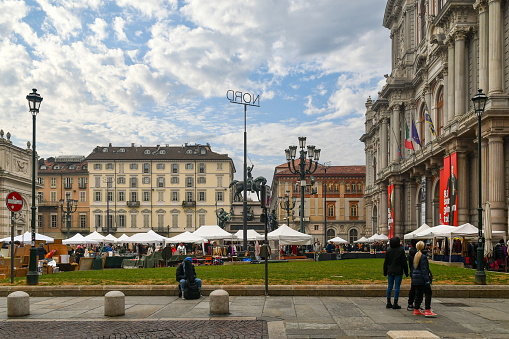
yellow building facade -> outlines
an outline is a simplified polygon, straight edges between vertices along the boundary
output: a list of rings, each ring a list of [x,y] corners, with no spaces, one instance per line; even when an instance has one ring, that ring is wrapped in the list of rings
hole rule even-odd
[[[232,159],[228,155],[212,152],[210,145],[202,145],[164,146],[148,147],[144,146],[114,147],[110,146],[99,146],[87,157],[89,176],[90,216],[91,214],[90,228],[99,232],[116,234],[118,236],[124,233],[128,235],[153,230],[163,235],[172,236],[185,231],[193,231],[203,225],[217,224],[216,210],[220,208],[228,209],[231,202],[231,195],[227,185],[232,181],[235,169]]]

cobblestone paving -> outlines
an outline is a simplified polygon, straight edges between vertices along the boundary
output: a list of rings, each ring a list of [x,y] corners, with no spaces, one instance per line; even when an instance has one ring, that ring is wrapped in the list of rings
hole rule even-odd
[[[89,338],[93,339],[108,338],[157,338],[220,339],[224,338],[233,339],[251,339],[268,338],[267,325],[266,321],[259,320],[158,320],[156,321],[8,321],[0,323],[0,333],[3,338],[31,339],[36,338],[40,339],[53,338]]]

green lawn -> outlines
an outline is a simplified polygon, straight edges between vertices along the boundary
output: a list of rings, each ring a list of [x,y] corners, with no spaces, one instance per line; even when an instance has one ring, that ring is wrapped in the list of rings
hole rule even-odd
[[[305,285],[316,285],[377,284],[385,284],[387,279],[383,275],[383,259],[355,259],[351,260],[313,262],[306,261],[269,264],[269,285]],[[154,285],[176,284],[175,275],[176,268],[155,268],[151,269],[112,269],[97,271],[87,271],[65,272],[39,276],[40,285]],[[202,279],[204,284],[213,285],[225,284],[238,285],[264,285],[264,264],[245,265],[201,266],[196,267],[197,276]],[[429,265],[434,276],[434,284],[474,284],[474,278],[475,270],[431,264]],[[486,272],[488,285],[509,285],[509,274]],[[26,283],[26,278],[15,278],[15,285],[22,285]],[[0,280],[0,285],[10,285],[10,278]],[[405,277],[402,284],[410,284],[410,279]]]

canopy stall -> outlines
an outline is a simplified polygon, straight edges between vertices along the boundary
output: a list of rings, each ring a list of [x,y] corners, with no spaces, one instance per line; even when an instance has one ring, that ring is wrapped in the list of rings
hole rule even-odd
[[[349,242],[345,240],[340,237],[336,237],[334,238],[333,238],[327,241],[329,243],[341,244],[345,244]]]
[[[31,243],[31,232],[26,231],[24,234],[14,237],[14,241],[18,241],[22,243],[27,244]],[[54,242],[54,238],[37,233],[35,233],[35,240],[38,241],[46,241],[46,243],[52,243]],[[11,237],[5,237],[7,238],[0,239],[0,242],[10,243],[11,239]]]
[[[193,233],[186,231],[182,233],[168,239],[166,242],[171,243],[200,243],[202,244],[208,240],[206,239]]]
[[[107,242],[115,243],[117,242],[117,238],[111,234],[109,234],[103,238]]]
[[[278,241],[279,248],[284,245],[308,245],[312,244],[312,236],[297,231],[284,224],[273,231],[267,234],[267,239],[270,241]],[[282,251],[278,250],[279,256]]]
[[[355,241],[352,242],[356,243],[368,243],[369,241],[367,238],[363,237],[361,237],[361,238]]]
[[[206,225],[199,227],[195,232],[194,230],[193,234],[197,235],[209,240],[229,240],[231,241],[236,239],[234,235],[226,231],[220,227],[216,225]]]
[[[257,232],[253,229],[248,229],[247,232],[247,241],[253,241],[260,240],[264,240],[264,235],[262,235]],[[243,241],[243,230],[238,230],[234,235],[237,239],[238,240]]]
[[[420,226],[420,227],[413,231],[404,235],[404,239],[407,240],[415,239],[417,238],[416,234],[423,232],[431,228],[426,224],[424,224]]]
[[[372,237],[370,237],[370,242],[384,241],[388,241],[389,240],[388,236],[381,234],[376,234]]]
[[[139,243],[143,244],[158,243],[163,243],[165,239],[161,239],[161,236],[157,236],[149,233],[148,232],[146,233],[137,233],[133,235],[127,239],[123,240],[122,239],[123,243]]]
[[[91,240],[94,240],[98,242],[104,242],[105,237],[101,235],[101,234],[96,231],[95,231],[90,234],[84,237]]]
[[[75,244],[98,244],[99,242],[95,240],[89,239],[88,239],[79,233],[77,233],[72,237],[68,239],[63,240],[62,243],[66,245]]]
[[[127,240],[131,237],[127,236],[125,233],[123,234],[118,238],[117,239],[115,242],[115,243],[119,243],[123,244],[126,243],[126,239]]]

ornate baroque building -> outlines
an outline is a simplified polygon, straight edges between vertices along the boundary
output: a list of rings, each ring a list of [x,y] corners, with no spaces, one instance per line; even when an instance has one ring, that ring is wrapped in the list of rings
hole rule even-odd
[[[67,238],[67,223],[64,216],[61,212],[60,203],[60,199],[70,199],[77,200],[77,207],[75,212],[71,214],[70,231],[71,236],[79,232],[83,235],[90,233],[90,219],[87,163],[84,156],[59,156],[55,158],[40,159],[38,165],[38,179],[39,188],[37,192],[38,210],[38,226],[39,232],[54,238]],[[64,208],[68,206],[65,202]]]
[[[365,143],[366,161],[366,189],[365,193],[368,227],[374,232],[401,236],[424,223],[431,225],[446,224],[461,225],[468,222],[477,226],[478,184],[477,121],[471,99],[480,87],[489,98],[482,119],[482,183],[482,202],[490,202],[493,230],[507,231],[507,217],[509,182],[508,177],[509,141],[509,74],[509,0],[388,0],[383,21],[383,26],[389,29],[392,42],[392,71],[375,101],[368,99],[366,103],[366,131],[360,140]],[[416,142],[418,135],[421,146]]]
[[[13,191],[20,193],[23,199],[23,207],[21,211],[15,214],[15,236],[31,230],[32,177],[32,150],[28,141],[26,149],[15,146],[10,139],[10,132],[4,135],[4,131],[0,129],[0,238],[2,238],[10,236],[11,218],[11,213],[6,206],[6,198],[9,193]]]
[[[140,146],[114,147],[110,146],[99,146],[87,157],[89,176],[90,229],[102,232],[110,231],[118,236],[124,233],[129,235],[139,232],[145,232],[151,229],[163,235],[173,236],[184,231],[193,231],[201,225],[216,225],[216,209],[223,208],[228,212],[231,201],[228,186],[233,178],[235,168],[232,159],[226,155],[213,152],[210,145],[159,146],[154,147]],[[109,228],[107,223],[109,217]]]
[[[318,165],[317,170],[311,176],[307,176],[308,184],[305,189],[304,204],[304,217],[305,233],[312,235],[315,241],[323,242],[325,237],[329,239],[339,236],[348,241],[352,242],[363,236],[370,235],[366,228],[366,213],[363,195],[365,184],[365,166],[326,166]],[[270,211],[275,210],[279,224],[286,224],[295,229],[300,231],[300,182],[298,176],[290,172],[286,163],[276,167],[272,182],[270,204]],[[295,201],[294,211],[287,211],[281,205],[279,197],[283,198],[287,196]],[[314,179],[314,183],[309,182],[312,176]],[[325,222],[328,226],[325,232]],[[328,187],[326,194],[324,189]]]

